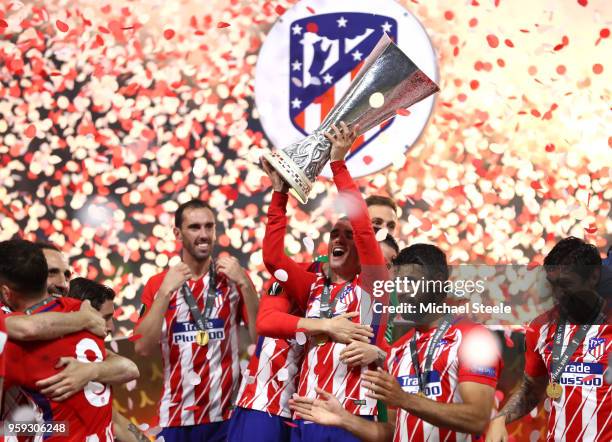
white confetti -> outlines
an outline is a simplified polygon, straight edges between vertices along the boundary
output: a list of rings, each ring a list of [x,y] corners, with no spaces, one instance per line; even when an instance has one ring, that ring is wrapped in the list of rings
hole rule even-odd
[[[274,276],[278,281],[282,282],[286,282],[288,279],[288,275],[286,271],[282,269],[278,269],[274,272]]]
[[[281,369],[280,369],[277,374],[277,377],[279,381],[284,382],[288,380],[289,378],[289,374],[287,369],[285,368]]]
[[[247,353],[249,357],[253,356],[254,352],[255,354],[256,345],[254,344],[252,344],[247,347]]]
[[[201,377],[196,373],[194,372],[190,374],[189,379],[189,384],[195,386],[195,385],[199,385],[201,382]]]
[[[135,389],[137,382],[137,380],[135,379],[131,381],[130,381],[125,384],[128,391],[131,391]]]
[[[377,231],[376,234],[376,240],[379,242],[381,242],[385,240],[389,232],[388,233],[388,229],[384,228],[383,228]]]
[[[307,338],[305,333],[301,332],[297,332],[296,335],[296,341],[298,344],[299,345],[305,345],[307,341]]]
[[[383,106],[385,101],[385,99],[384,95],[380,92],[374,92],[369,98],[369,103],[372,108],[379,108]]]
[[[307,252],[310,254],[312,254],[314,250],[315,244],[314,246],[314,242],[310,236],[305,236],[302,241],[305,247]]]

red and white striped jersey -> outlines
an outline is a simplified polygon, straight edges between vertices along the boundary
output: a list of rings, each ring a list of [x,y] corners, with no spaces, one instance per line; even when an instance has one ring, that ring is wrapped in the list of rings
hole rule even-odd
[[[608,367],[612,344],[612,325],[608,323],[602,325],[591,325],[582,343],[570,359],[561,376],[559,382],[563,389],[563,394],[559,399],[553,401],[548,423],[547,441],[563,441],[568,440],[606,442],[612,441],[612,385],[606,382],[605,374]],[[558,322],[550,312],[533,321],[526,333],[526,350],[525,373],[531,377],[550,376],[551,359],[554,337]],[[564,349],[580,327],[575,325],[568,325],[565,332]]]
[[[297,344],[296,340],[277,339],[260,336],[255,351],[250,360],[248,367],[243,375],[237,406],[244,408],[267,412],[271,414],[286,417],[292,417],[288,405],[288,401],[296,391],[300,365],[303,354],[303,346]]]
[[[313,398],[318,396],[314,387],[318,387],[333,394],[349,412],[359,415],[377,415],[376,400],[366,397],[367,390],[362,384],[362,373],[369,368],[375,370],[374,366],[361,366],[349,367],[340,360],[340,353],[347,345],[329,340],[324,345],[318,345],[313,338],[306,345],[305,354],[301,369],[298,390],[299,395]],[[361,304],[361,297],[360,276],[358,276],[348,284],[331,284],[330,307],[338,297],[333,310],[333,316],[351,312],[360,312]],[[324,275],[319,274],[311,289],[311,294],[307,305],[306,318],[320,318],[321,295],[323,291],[325,280]],[[361,314],[351,320],[355,322],[368,323],[362,320]]]
[[[163,367],[163,391],[159,406],[159,425],[163,427],[186,426],[222,421],[229,418],[231,405],[238,388],[240,372],[239,363],[238,330],[241,315],[246,318],[242,296],[237,287],[221,274],[217,274],[217,296],[210,317],[206,319],[209,338],[207,346],[199,346],[195,341],[197,329],[181,290],[174,293],[169,304],[162,327],[161,348]],[[145,286],[142,298],[143,309],[140,320],[146,315],[164,279],[166,271],[151,278]],[[203,312],[209,281],[208,273],[201,278],[188,282],[198,306]]]
[[[433,353],[432,368],[428,375],[424,393],[433,401],[445,403],[458,403],[462,402],[458,387],[461,382],[477,382],[495,387],[502,367],[501,357],[495,343],[495,339],[484,327],[468,323],[458,323],[452,325],[441,338]],[[433,425],[416,416],[410,414],[405,410],[398,408],[393,442],[448,441],[472,441],[472,435],[460,433]],[[415,394],[419,392],[419,384],[411,357],[410,342],[413,338],[415,332],[414,328],[394,344],[389,353],[386,362],[389,373],[396,377],[404,391]],[[424,369],[425,357],[436,329],[432,328],[426,331],[417,331],[416,343],[420,366]],[[474,360],[470,357],[474,352],[472,347],[477,348],[485,357]]]

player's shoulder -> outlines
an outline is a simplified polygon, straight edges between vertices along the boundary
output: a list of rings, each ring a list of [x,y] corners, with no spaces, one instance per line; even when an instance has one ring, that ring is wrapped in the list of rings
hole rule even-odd
[[[82,300],[63,296],[61,297],[57,297],[55,301],[58,304],[59,308],[53,310],[67,312],[77,311],[81,308]]]
[[[538,332],[543,326],[551,324],[556,322],[558,318],[558,311],[555,307],[541,314],[528,323],[527,332],[534,331]]]
[[[145,287],[147,287],[151,289],[155,292],[158,290],[162,283],[165,277],[168,272],[168,269],[165,269],[160,272],[156,274],[149,278],[145,284]]]

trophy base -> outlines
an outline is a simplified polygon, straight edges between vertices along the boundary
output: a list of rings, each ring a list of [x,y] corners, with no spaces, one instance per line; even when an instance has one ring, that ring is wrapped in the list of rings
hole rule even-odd
[[[308,195],[310,192],[312,187],[312,183],[287,155],[281,150],[273,151],[268,151],[263,153],[263,156],[282,177],[289,186],[290,188],[290,192],[300,203],[305,204],[308,200]]]

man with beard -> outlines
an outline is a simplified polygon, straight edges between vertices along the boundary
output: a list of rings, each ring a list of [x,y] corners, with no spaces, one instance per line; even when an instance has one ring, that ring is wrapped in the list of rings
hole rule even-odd
[[[404,313],[404,318],[415,326],[393,345],[386,360],[385,370],[379,368],[364,374],[365,385],[370,391],[367,396],[383,401],[389,408],[389,423],[376,423],[357,419],[343,408],[335,397],[318,388],[319,399],[297,397],[289,402],[297,414],[310,421],[342,428],[368,442],[405,441],[470,440],[472,435],[480,435],[487,426],[494,401],[495,388],[501,367],[501,358],[494,338],[485,328],[454,317],[432,314],[422,315],[417,308],[414,313]],[[410,280],[447,281],[449,272],[444,253],[434,245],[416,244],[401,251],[395,261],[395,276]],[[429,293],[418,291],[414,293],[398,292],[399,304],[419,306],[429,303],[441,303],[445,297],[444,293]]]
[[[520,387],[510,398],[498,415],[492,421],[487,437],[488,442],[508,441],[508,434],[504,426],[525,416],[547,396],[553,406],[549,415],[547,441],[576,440],[594,442],[609,442],[612,438],[612,387],[604,375],[609,366],[609,356],[612,352],[612,327],[609,320],[610,307],[596,290],[601,277],[602,261],[597,248],[578,238],[568,237],[558,242],[544,260],[545,271],[557,306],[534,320],[527,329],[524,377]]]
[[[58,247],[53,244],[46,242],[37,242],[36,244],[44,254],[48,268],[47,289],[49,293],[53,295],[66,296],[68,292],[71,272],[67,258]]]
[[[365,315],[372,300],[370,296],[374,279],[387,280],[388,273],[369,218],[366,205],[346,168],[344,158],[355,137],[355,127],[350,131],[346,124],[342,123],[340,129],[332,126],[332,132],[327,135],[331,142],[331,167],[337,188],[351,215],[349,219],[341,218],[332,228],[328,247],[329,275],[311,273],[285,255],[284,244],[287,223],[286,206],[288,200],[287,189],[280,178],[273,173],[269,165],[264,166],[272,178],[274,191],[268,213],[268,221],[263,246],[263,256],[267,269],[279,279],[282,286],[300,309],[306,313],[304,318],[297,317],[277,325],[278,333],[289,335],[300,327],[299,322],[332,318],[347,313],[360,312],[352,320],[357,323],[369,321]],[[365,390],[361,384],[361,374],[365,367],[349,367],[340,360],[340,353],[347,344],[331,341],[326,334],[311,335],[305,349],[305,354],[300,373],[298,392],[303,396],[314,397],[316,387],[334,394],[350,412],[365,420],[372,419],[376,413],[376,401],[365,397]],[[291,435],[291,441],[307,441],[356,440],[352,435],[341,430],[317,425],[308,425],[299,419]],[[371,339],[377,341],[383,338],[381,333]]]
[[[225,441],[232,398],[238,387],[239,376],[238,331],[240,318],[247,322],[251,338],[255,340],[255,321],[258,300],[255,290],[248,276],[234,257],[223,257],[213,261],[212,254],[215,243],[215,216],[213,211],[204,201],[192,200],[179,206],[176,212],[174,234],[183,243],[182,262],[152,277],[143,290],[141,316],[133,334],[138,337],[135,343],[135,351],[142,356],[148,356],[161,341],[164,383],[159,412],[159,424],[163,429],[161,434],[166,442],[176,442],[196,440]]]

